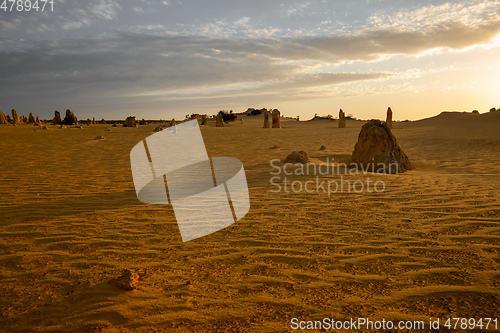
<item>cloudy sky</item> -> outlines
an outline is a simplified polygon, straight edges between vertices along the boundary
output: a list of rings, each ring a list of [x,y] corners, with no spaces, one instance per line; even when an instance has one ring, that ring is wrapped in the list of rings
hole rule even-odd
[[[44,12],[0,10],[0,110],[6,113],[15,107],[22,115],[31,112],[45,118],[52,118],[54,110],[72,109],[81,118],[89,117],[119,119],[132,115],[141,118],[182,118],[189,113],[215,113],[220,109],[242,111],[250,107],[279,108],[285,116],[337,115],[339,108],[362,119],[384,117],[386,108],[391,105],[397,119],[417,119],[434,115],[444,110],[487,110],[500,105],[500,1],[436,1],[370,0],[332,1],[259,0],[247,1],[225,0],[132,0],[116,1],[94,0],[54,0],[53,12],[47,4]]]

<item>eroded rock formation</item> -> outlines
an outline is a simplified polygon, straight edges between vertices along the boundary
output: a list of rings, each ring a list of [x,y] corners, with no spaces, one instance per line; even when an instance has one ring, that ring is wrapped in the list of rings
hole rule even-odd
[[[276,109],[275,108],[272,112],[272,128],[281,128],[280,115],[280,111]]]
[[[351,158],[348,164],[352,167],[356,167],[364,171],[368,171],[380,173],[397,174],[412,169],[411,163],[408,157],[401,149],[395,137],[392,133],[387,122],[383,122],[379,120],[371,120],[362,127]]]
[[[342,109],[340,109],[339,114],[339,123],[338,127],[341,128],[345,128],[346,126],[345,118],[345,114]]]

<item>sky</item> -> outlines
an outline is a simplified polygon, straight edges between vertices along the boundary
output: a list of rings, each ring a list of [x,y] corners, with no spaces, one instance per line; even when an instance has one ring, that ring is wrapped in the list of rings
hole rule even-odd
[[[121,1],[89,0],[55,0],[43,10],[20,11],[4,7],[0,9],[0,110],[7,114],[14,108],[21,114],[32,113],[51,120],[54,110],[64,111],[69,108],[81,119],[123,119],[128,116],[149,119],[181,119],[189,113],[214,114],[221,110],[243,111],[249,108],[278,108],[284,116],[310,118],[316,114],[337,116],[340,109],[361,119],[384,118],[387,107],[391,106],[396,120],[426,118],[447,110],[487,112],[491,107],[500,107],[500,1],[433,1],[371,0],[334,1],[214,0],[127,0]]]

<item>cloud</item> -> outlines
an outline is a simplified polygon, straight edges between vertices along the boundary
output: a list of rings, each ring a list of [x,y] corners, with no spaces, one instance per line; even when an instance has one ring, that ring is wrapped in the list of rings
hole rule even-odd
[[[277,96],[296,92],[297,97],[305,89],[316,86],[336,85],[349,82],[387,78],[391,73],[304,73],[304,65],[297,63],[288,63],[263,54],[246,53],[248,47],[244,42],[200,37],[170,36],[153,36],[134,34],[115,33],[92,38],[45,44],[29,52],[23,51],[0,53],[0,63],[4,64],[0,69],[0,98],[5,101],[29,97],[39,104],[48,104],[57,99],[97,101],[108,104],[119,104],[125,99],[147,97],[158,100],[171,100],[203,98],[207,99],[240,96],[272,95]]]
[[[0,21],[0,27],[3,29],[16,29],[16,26],[14,24],[1,20]]]
[[[500,21],[474,26],[468,26],[459,22],[451,23],[422,31],[409,31],[397,28],[391,29],[362,29],[356,34],[346,34],[329,37],[307,38],[295,42],[302,47],[294,48],[297,52],[294,57],[302,57],[304,52],[307,52],[313,57],[328,59],[332,61],[357,60],[373,61],[382,58],[386,55],[399,54],[410,54],[415,55],[436,48],[446,48],[454,50],[460,50],[474,45],[490,43],[494,37],[500,33]]]
[[[408,29],[413,30],[446,25],[456,23],[461,23],[465,25],[472,26],[489,22],[498,21],[500,14],[500,1],[496,0],[490,1],[482,1],[476,0],[459,3],[452,3],[448,2],[440,5],[433,5],[423,6],[413,10],[405,10],[394,12],[383,12],[372,15],[368,19],[368,24],[380,28],[390,28]]]
[[[63,99],[98,105],[126,106],[149,101],[154,105],[160,105],[162,101],[175,101],[177,106],[183,101],[191,105],[194,100],[233,101],[238,97],[243,101],[253,98],[311,98],[318,96],[357,94],[351,84],[371,83],[378,80],[414,79],[428,74],[401,70],[358,71],[355,67],[340,70],[339,65],[348,66],[353,62],[381,62],[397,55],[411,56],[425,54],[435,49],[459,50],[490,43],[500,32],[500,20],[495,19],[497,1],[482,4],[476,1],[470,4],[447,4],[397,12],[391,18],[384,12],[370,16],[368,24],[346,32],[323,35],[296,32],[285,34],[279,28],[257,26],[253,17],[242,15],[228,19],[224,18],[201,25],[187,24],[174,29],[166,23],[135,24],[122,29],[108,29],[93,37],[78,37],[30,42],[20,42],[13,38],[4,38],[0,43],[4,51],[0,51],[0,101],[30,101],[31,105],[52,105],[53,101]],[[27,29],[60,29],[70,32],[108,22],[117,20],[126,9],[115,1],[91,0],[86,7],[70,7],[75,1],[67,0],[68,10],[64,18],[51,25],[31,22],[25,17],[10,21],[0,20],[2,30],[16,31],[28,21]],[[301,10],[306,11],[307,4],[282,8],[295,15]],[[137,17],[141,10],[137,7],[129,7],[130,14]],[[363,88],[366,93],[372,88]],[[157,6],[164,6],[157,0]]]

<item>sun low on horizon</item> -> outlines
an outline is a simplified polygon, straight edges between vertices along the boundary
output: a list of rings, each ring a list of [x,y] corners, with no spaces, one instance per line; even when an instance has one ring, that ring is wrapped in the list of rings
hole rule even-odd
[[[486,112],[493,107],[499,108],[500,70],[500,1],[422,1],[417,3],[399,0],[377,1],[219,1],[183,0],[153,1],[56,0],[47,2],[45,8],[6,6],[0,7],[0,108],[4,113],[16,108],[20,114],[32,113],[51,120],[54,110],[72,109],[80,118],[123,119],[129,115],[149,119],[183,118],[187,113],[214,114],[221,110],[244,111],[248,108],[278,108],[284,116],[310,118],[315,114],[336,116],[340,108],[361,119],[383,117],[387,108],[391,106],[396,120],[413,120],[433,116],[443,111],[473,111]]]

